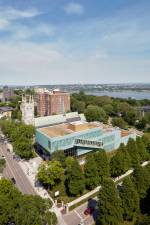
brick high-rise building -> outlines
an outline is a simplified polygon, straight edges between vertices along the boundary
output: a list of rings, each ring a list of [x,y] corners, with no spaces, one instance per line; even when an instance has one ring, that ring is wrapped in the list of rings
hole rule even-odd
[[[58,89],[56,89],[51,92],[46,90],[38,90],[36,95],[37,113],[40,116],[47,116],[55,114],[63,114],[69,111],[70,111],[70,94],[66,92],[61,91]]]
[[[48,112],[49,100],[48,102],[49,98],[49,92],[45,90],[41,90],[40,88],[36,94],[36,99],[35,99],[37,110],[37,115],[40,116],[45,116],[49,115]]]

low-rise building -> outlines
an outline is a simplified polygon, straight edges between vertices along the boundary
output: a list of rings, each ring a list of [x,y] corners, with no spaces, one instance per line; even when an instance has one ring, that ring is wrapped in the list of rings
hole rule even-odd
[[[61,150],[65,152],[66,155],[77,156],[82,155],[94,150],[103,149],[107,151],[111,151],[117,149],[121,143],[127,144],[129,138],[136,138],[136,134],[134,132],[124,131],[118,128],[114,128],[103,124],[98,122],[92,122],[88,123],[86,120],[79,116],[78,120],[71,118],[60,123],[60,121],[52,125],[50,124],[46,126],[42,126],[36,129],[36,142],[39,149],[46,152],[50,154],[57,150]]]
[[[12,113],[13,109],[12,107],[4,106],[2,107],[0,107],[0,119],[3,118],[11,118]]]

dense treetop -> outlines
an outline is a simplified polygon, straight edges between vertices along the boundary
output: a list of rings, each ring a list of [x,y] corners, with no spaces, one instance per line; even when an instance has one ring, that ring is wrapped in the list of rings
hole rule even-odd
[[[135,126],[140,129],[146,129],[149,124],[150,126],[150,112],[145,113],[145,114],[144,118],[141,112],[140,114],[139,107],[147,105],[150,105],[150,101],[148,100],[140,100],[130,99],[132,98],[127,99],[115,98],[107,96],[101,96],[87,95],[83,93],[85,92],[80,91],[82,92],[72,94],[71,99],[71,107],[72,111],[78,111],[81,113],[85,113],[86,116],[88,121],[100,121],[106,123],[108,119],[109,116],[113,118],[112,122],[114,126],[117,126],[121,128],[126,128],[129,126]]]
[[[29,159],[34,156],[33,145],[33,141],[35,130],[35,128],[34,127],[30,125],[26,125],[22,123],[8,120],[1,120],[0,122],[0,126],[3,132],[8,138],[12,144],[13,145],[13,149],[16,154],[22,158]]]
[[[13,185],[10,181],[5,179],[1,179],[0,182],[0,225],[7,225],[11,223],[13,223],[16,225],[52,225],[50,224],[56,225],[57,223],[57,219],[54,213],[52,213],[48,210],[51,208],[51,203],[49,200],[45,200],[39,197],[40,196],[25,195],[21,194]]]

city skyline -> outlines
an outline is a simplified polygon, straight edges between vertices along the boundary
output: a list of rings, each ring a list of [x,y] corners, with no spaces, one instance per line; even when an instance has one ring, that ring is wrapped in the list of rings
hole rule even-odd
[[[141,82],[145,83],[150,82],[150,53],[149,49],[150,43],[150,31],[149,27],[150,15],[149,17],[150,2],[137,0],[114,0],[112,4],[110,1],[86,0],[77,1],[63,0],[42,0],[28,0],[23,2],[18,0],[0,0],[0,85],[6,84],[11,85],[61,84],[86,83],[116,83]]]

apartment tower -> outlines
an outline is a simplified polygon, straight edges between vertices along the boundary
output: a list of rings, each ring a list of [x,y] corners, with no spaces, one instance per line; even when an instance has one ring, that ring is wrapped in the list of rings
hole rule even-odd
[[[56,89],[51,92],[46,90],[41,90],[41,89],[37,91],[36,96],[37,112],[38,116],[47,116],[57,114],[63,114],[69,111],[70,111],[70,94],[66,92],[61,91],[58,89]]]

